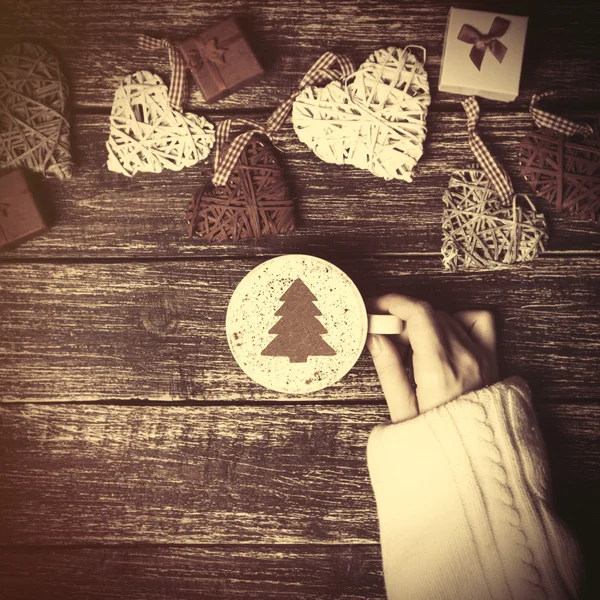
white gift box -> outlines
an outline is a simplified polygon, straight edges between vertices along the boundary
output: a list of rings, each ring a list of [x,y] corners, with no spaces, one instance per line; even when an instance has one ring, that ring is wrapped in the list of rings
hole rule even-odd
[[[513,101],[519,93],[519,85],[526,35],[528,18],[524,17],[464,9],[451,8],[448,19],[440,74],[439,91],[468,95],[474,95],[496,100]]]

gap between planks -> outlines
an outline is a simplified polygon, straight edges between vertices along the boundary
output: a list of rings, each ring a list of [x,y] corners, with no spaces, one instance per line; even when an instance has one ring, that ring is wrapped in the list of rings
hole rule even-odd
[[[22,258],[16,257],[0,258],[0,265],[28,265],[45,264],[58,266],[63,265],[138,264],[157,264],[170,262],[185,263],[214,262],[225,260],[233,260],[242,261],[252,259],[262,259],[266,260],[291,253],[281,252],[277,253],[258,250],[253,253],[249,247],[247,255],[229,254],[202,256],[183,256],[177,255],[155,256],[138,256],[110,257],[106,256],[73,258],[27,257]],[[361,254],[351,253],[338,260],[387,260],[432,259],[441,258],[441,254],[437,252],[377,252]],[[539,261],[551,261],[556,259],[567,258],[600,259],[600,250],[552,250],[541,253],[534,263],[523,265],[514,265],[505,271],[515,271],[535,268],[535,263]],[[484,275],[489,271],[471,271],[465,274]],[[440,264],[440,273],[450,276],[457,275],[443,270]],[[322,254],[317,251],[316,256]]]

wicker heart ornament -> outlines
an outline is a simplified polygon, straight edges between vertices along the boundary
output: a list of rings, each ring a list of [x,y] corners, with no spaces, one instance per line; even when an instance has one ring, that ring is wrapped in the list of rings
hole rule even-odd
[[[264,124],[244,118],[222,120],[217,126],[213,176],[211,181],[195,193],[187,211],[188,233],[210,242],[239,241],[292,232],[295,228],[295,215],[294,204],[274,148],[270,141],[290,115],[294,101],[306,86],[339,79],[350,74],[353,68],[348,58],[342,55],[326,52],[311,66],[301,80],[297,91],[277,107]],[[242,132],[230,139],[232,125],[242,128]]]
[[[444,269],[449,271],[466,270],[494,270],[533,260],[543,250],[547,237],[546,221],[543,215],[536,212],[535,206],[526,195],[515,194],[512,183],[506,172],[490,153],[477,131],[479,116],[479,106],[475,97],[470,97],[462,102],[466,113],[469,145],[478,163],[452,173],[448,188],[443,195],[444,210],[442,227],[443,239],[441,252]]]
[[[258,238],[293,231],[295,227],[294,206],[282,169],[277,160],[274,149],[266,137],[253,134],[246,146],[241,152],[225,185],[216,185],[209,183],[195,193],[187,211],[188,231],[190,236],[198,236],[209,242],[235,241]]]
[[[140,71],[125,78],[116,92],[110,119],[110,135],[107,143],[108,157],[107,166],[109,170],[131,177],[138,172],[158,173],[165,169],[176,171],[192,166],[207,157],[214,143],[214,128],[207,120],[191,113],[182,114],[170,107],[168,100],[168,91],[161,78],[147,71]]]
[[[521,140],[519,157],[522,173],[533,191],[542,196],[558,210],[568,213],[579,219],[589,220],[598,223],[600,219],[600,140],[587,137],[594,132],[590,126],[575,123],[537,108],[540,99],[554,92],[547,93],[533,96],[530,111],[539,129],[529,133]],[[572,138],[573,134],[579,134],[578,138]]]
[[[442,230],[443,234],[442,257],[444,268],[449,271],[466,270],[491,270],[505,268],[515,263],[531,261],[544,249],[544,243],[547,239],[545,217],[537,212],[527,196],[522,196],[524,207],[520,206],[515,194],[512,199],[512,206],[505,206],[485,173],[477,165],[453,173],[443,197],[444,207]]]
[[[68,88],[66,79],[60,68],[57,57],[38,45],[31,43],[18,43],[0,57],[0,168],[24,167],[45,176],[67,179],[72,176],[72,165],[69,123],[67,119],[67,108]]]
[[[324,87],[308,86],[298,95],[293,103],[292,118],[294,128],[300,140],[325,162],[339,164],[350,164],[387,180],[398,179],[410,182],[415,167],[423,152],[423,144],[426,134],[426,114],[431,100],[427,76],[424,66],[408,49],[389,48],[376,51],[353,73],[341,81],[333,81]]]

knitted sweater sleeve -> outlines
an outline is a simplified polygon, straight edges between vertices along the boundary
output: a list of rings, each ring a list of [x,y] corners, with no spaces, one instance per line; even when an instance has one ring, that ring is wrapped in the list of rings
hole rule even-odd
[[[503,600],[577,598],[580,570],[580,555],[573,537],[553,512],[549,504],[548,470],[544,447],[532,409],[529,389],[520,378],[513,378],[462,397],[405,422],[378,427],[372,432],[368,446],[368,466],[377,504],[385,582],[388,599],[431,600],[444,599],[477,600],[492,599]]]

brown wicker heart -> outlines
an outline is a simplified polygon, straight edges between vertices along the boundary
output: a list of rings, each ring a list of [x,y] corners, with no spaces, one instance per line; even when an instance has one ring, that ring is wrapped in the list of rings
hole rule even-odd
[[[282,169],[278,162],[273,148],[266,138],[254,134],[239,156],[228,182],[225,186],[216,186],[210,183],[201,188],[195,193],[187,211],[190,236],[198,236],[209,242],[237,241],[247,239],[254,239],[293,231],[295,227],[294,206]]]
[[[72,163],[68,121],[66,116],[68,91],[66,79],[60,68],[57,58],[42,47],[32,43],[17,43],[0,57],[0,167],[12,168],[20,166],[45,175],[65,179],[72,177]]]
[[[520,159],[521,171],[533,191],[542,196],[558,209],[569,213],[578,218],[598,222],[600,218],[600,141],[586,138],[580,140],[549,129],[540,129],[526,135],[520,143]]]
[[[464,270],[490,270],[506,268],[512,265],[532,260],[544,249],[544,244],[547,239],[545,216],[536,212],[532,202],[525,196],[529,206],[524,209],[517,205],[515,196],[512,207],[504,205],[485,173],[477,166],[453,172],[443,199],[444,204],[442,258],[445,270],[451,271]]]

